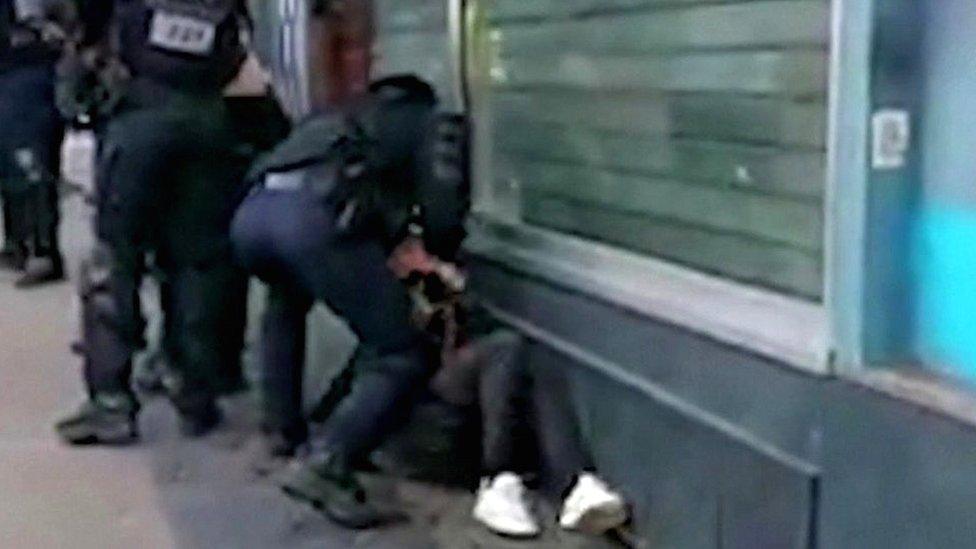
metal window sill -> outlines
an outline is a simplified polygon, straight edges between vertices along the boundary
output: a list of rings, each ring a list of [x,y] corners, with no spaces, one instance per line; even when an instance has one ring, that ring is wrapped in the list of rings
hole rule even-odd
[[[501,221],[480,213],[472,219],[467,247],[469,253],[645,316],[673,324],[708,337],[816,375],[828,375],[828,322],[824,306],[708,275],[662,261],[582,239],[528,226]]]

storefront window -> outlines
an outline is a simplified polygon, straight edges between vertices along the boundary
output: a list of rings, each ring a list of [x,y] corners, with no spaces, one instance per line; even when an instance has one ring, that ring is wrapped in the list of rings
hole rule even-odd
[[[468,15],[468,78],[482,124],[480,174],[490,179],[478,200],[484,214],[595,241],[818,302],[823,295],[829,4],[821,0],[664,4],[647,0],[580,0],[553,2],[498,1],[474,2]]]

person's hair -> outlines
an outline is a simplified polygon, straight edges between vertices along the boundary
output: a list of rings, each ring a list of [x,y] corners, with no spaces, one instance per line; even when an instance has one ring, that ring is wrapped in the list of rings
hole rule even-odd
[[[311,8],[311,12],[314,17],[322,17],[327,15],[335,2],[335,0],[310,0]]]
[[[431,85],[415,75],[394,75],[372,82],[368,89],[370,94],[394,100],[404,100],[431,105],[436,104],[438,100],[436,93]]]

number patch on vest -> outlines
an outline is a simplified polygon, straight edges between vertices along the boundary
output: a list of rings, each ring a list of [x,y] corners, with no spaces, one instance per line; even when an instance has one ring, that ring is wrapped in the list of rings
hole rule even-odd
[[[149,40],[152,45],[171,51],[199,55],[209,55],[212,51],[215,43],[216,27],[213,23],[203,20],[162,11],[155,11],[152,20]]]

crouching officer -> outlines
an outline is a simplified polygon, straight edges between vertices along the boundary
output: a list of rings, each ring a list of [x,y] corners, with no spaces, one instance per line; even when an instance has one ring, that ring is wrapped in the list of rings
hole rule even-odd
[[[239,210],[232,226],[232,238],[239,257],[248,269],[270,285],[271,293],[263,327],[262,356],[267,402],[264,419],[286,448],[298,444],[307,434],[301,406],[306,314],[314,302],[321,301],[346,320],[361,342],[350,368],[350,385],[323,425],[321,439],[314,441],[312,457],[282,486],[291,497],[313,503],[335,521],[347,527],[366,528],[390,518],[371,506],[352,473],[353,466],[363,461],[408,414],[411,399],[428,381],[430,370],[421,332],[411,324],[412,302],[405,287],[387,266],[389,256],[413,228],[422,228],[431,251],[451,258],[461,243],[466,196],[458,123],[437,113],[437,100],[431,87],[414,77],[394,77],[373,84],[363,102],[346,113],[315,117],[298,127],[284,144],[255,168],[258,185]]]
[[[20,288],[63,279],[64,273],[57,232],[59,219],[57,185],[60,172],[60,151],[64,130],[54,99],[54,67],[61,43],[61,28],[69,23],[70,7],[69,0],[0,0],[0,122],[0,199],[3,205],[4,243],[0,256],[0,266],[21,271],[31,267],[16,283]]]
[[[133,353],[142,346],[145,324],[140,311],[139,289],[150,262],[159,276],[171,366],[176,373],[168,389],[181,418],[182,431],[189,436],[205,435],[220,422],[216,400],[218,373],[229,351],[220,344],[222,327],[246,290],[246,277],[232,263],[228,236],[231,216],[244,193],[242,188],[246,163],[238,149],[221,91],[238,73],[246,53],[241,38],[244,14],[239,3],[232,0],[118,0],[114,6],[115,43],[121,45],[117,54],[132,76],[122,102],[101,130],[97,180],[96,233],[100,243],[81,273],[84,369],[89,398],[79,412],[56,425],[58,433],[69,443],[125,443],[137,438],[136,417],[138,406],[130,387]]]

